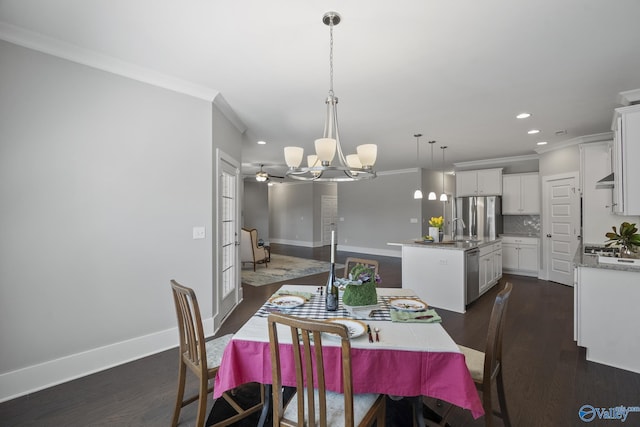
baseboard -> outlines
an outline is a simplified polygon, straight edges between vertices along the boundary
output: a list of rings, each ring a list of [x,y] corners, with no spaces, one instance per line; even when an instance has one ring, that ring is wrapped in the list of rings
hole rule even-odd
[[[0,376],[0,403],[98,372],[151,355],[176,347],[178,343],[178,331],[176,327],[154,333],[63,357],[2,374]],[[203,320],[204,331],[214,331],[213,318]]]
[[[516,270],[504,269],[503,267],[503,272],[507,274],[517,275],[530,277],[534,277],[539,278],[538,272],[524,271],[520,270]]]
[[[283,239],[269,239],[270,243],[275,243],[280,244],[297,246],[306,247],[313,247],[320,246],[322,245],[317,245],[313,242]]]

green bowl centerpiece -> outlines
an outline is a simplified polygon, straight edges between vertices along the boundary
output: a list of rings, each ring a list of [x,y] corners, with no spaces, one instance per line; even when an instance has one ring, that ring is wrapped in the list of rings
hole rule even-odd
[[[367,306],[377,304],[377,296],[376,285],[381,281],[380,276],[376,274],[374,269],[362,264],[356,264],[350,271],[348,279],[337,279],[339,284],[344,287],[344,292],[342,298],[343,305],[352,306]]]

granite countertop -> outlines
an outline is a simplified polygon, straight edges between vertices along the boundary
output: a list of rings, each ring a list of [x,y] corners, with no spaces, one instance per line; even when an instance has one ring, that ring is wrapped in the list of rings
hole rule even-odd
[[[443,242],[436,242],[424,243],[418,238],[391,244],[392,245],[414,246],[416,247],[436,249],[455,250],[460,250],[464,251],[485,246],[489,244],[501,241],[501,237],[495,238],[471,238],[468,236],[459,236],[453,240],[447,239]]]
[[[579,244],[573,262],[576,267],[582,267],[606,269],[612,270],[623,271],[628,271],[640,273],[640,267],[636,266],[617,264],[599,263],[597,254],[584,254],[584,244]],[[594,246],[593,244],[588,246]]]

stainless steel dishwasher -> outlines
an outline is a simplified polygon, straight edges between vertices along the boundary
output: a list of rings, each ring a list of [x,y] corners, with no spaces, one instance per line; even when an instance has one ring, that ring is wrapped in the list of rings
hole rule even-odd
[[[465,301],[465,305],[469,304],[479,297],[479,248],[475,248],[465,252],[465,284],[466,288]]]

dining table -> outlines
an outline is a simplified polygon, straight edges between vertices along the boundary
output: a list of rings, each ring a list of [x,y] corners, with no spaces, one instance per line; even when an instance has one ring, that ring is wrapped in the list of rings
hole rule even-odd
[[[356,311],[340,303],[337,311],[326,311],[322,289],[314,285],[285,284],[273,296],[304,296],[304,302],[292,308],[281,307],[268,300],[235,334],[225,349],[218,373],[215,379],[213,398],[218,398],[225,392],[244,384],[254,382],[266,385],[269,393],[272,376],[267,318],[270,312],[276,311],[311,319],[323,319],[328,321],[351,319],[370,328],[372,334],[358,330],[350,339],[352,364],[353,392],[386,394],[395,398],[405,397],[414,399],[414,409],[420,425],[424,425],[416,405],[422,395],[445,401],[470,411],[474,419],[484,415],[483,406],[466,364],[464,355],[440,322],[437,313],[434,320],[424,315],[414,321],[399,321],[394,302],[401,298],[420,301],[415,292],[405,288],[377,288],[378,304],[364,311]],[[327,390],[342,392],[341,367],[325,372]],[[331,352],[335,352],[335,360],[340,360],[340,340],[328,337],[322,341],[323,351],[331,357]],[[292,365],[289,369],[283,368],[283,385],[295,386],[295,370]],[[291,335],[283,333],[281,345],[291,345]],[[260,422],[264,422],[270,400],[268,395]]]

